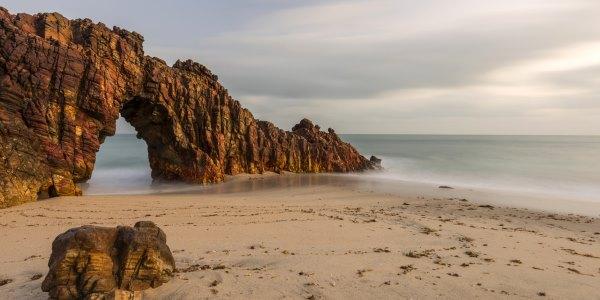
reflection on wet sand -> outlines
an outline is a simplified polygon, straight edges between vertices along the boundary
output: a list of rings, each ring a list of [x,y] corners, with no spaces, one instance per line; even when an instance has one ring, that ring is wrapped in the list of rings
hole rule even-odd
[[[151,187],[140,194],[162,194],[166,195],[187,194],[196,194],[203,195],[214,194],[247,193],[269,190],[291,190],[299,188],[330,187],[340,187],[350,190],[367,193],[377,193],[412,198],[419,198],[424,197],[436,199],[466,199],[480,203],[533,209],[543,211],[566,213],[573,213],[596,217],[600,215],[600,201],[596,199],[571,199],[558,196],[553,196],[523,192],[454,186],[450,189],[441,189],[438,185],[381,178],[378,174],[361,173],[357,174],[296,174],[292,173],[278,174],[270,173],[261,175],[250,175],[246,174],[228,177],[225,183],[201,185],[192,185],[177,183],[154,182]]]

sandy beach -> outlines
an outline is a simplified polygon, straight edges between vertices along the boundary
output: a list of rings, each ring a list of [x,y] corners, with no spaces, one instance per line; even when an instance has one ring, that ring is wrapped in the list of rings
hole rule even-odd
[[[576,214],[561,214],[537,211],[532,209],[502,207],[455,195],[478,195],[471,192],[429,186],[429,191],[414,196],[383,192],[336,181],[325,184],[264,186],[269,177],[241,176],[234,179],[237,188],[216,191],[153,195],[61,197],[0,210],[0,235],[3,245],[0,255],[0,294],[2,299],[44,299],[48,296],[40,289],[54,237],[70,228],[88,224],[103,226],[131,225],[140,220],[152,220],[165,231],[179,271],[170,282],[156,289],[144,291],[144,298],[151,299],[243,298],[342,299],[387,298],[427,299],[434,298],[502,298],[599,299],[598,286],[600,275],[600,219]],[[293,181],[300,177],[284,175]]]

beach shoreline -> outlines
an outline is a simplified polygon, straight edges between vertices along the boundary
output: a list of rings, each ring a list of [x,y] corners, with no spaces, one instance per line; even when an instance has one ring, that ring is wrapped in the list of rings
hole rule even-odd
[[[590,217],[600,217],[600,199],[557,196],[550,193],[544,193],[527,191],[473,186],[453,185],[449,186],[442,182],[418,182],[391,178],[387,172],[383,170],[349,174],[331,173],[312,174],[284,172],[280,173],[266,172],[262,174],[241,174],[233,176],[228,175],[223,183],[200,185],[159,181],[149,184],[149,188],[138,190],[134,188],[125,192],[118,190],[114,191],[94,188],[90,190],[83,186],[84,195],[93,196],[168,195],[191,194],[201,195],[252,192],[269,189],[335,186],[397,196],[403,198],[425,197],[432,198],[467,198],[477,203],[529,209],[542,212],[568,214],[578,214]],[[450,188],[439,189],[442,185]]]
[[[443,189],[430,185],[414,194],[409,190],[403,195],[383,189],[369,181],[353,185],[330,176],[327,183],[313,175],[240,175],[226,183],[212,187],[204,192],[172,193],[153,195],[115,195],[54,198],[0,210],[0,235],[4,245],[0,258],[0,280],[9,279],[13,281],[0,286],[0,293],[8,299],[44,299],[48,296],[39,289],[43,278],[33,279],[39,274],[45,276],[52,242],[55,236],[70,228],[89,224],[101,226],[131,225],[140,220],[153,221],[165,231],[179,271],[170,282],[158,288],[143,292],[146,298],[196,299],[201,298],[292,298],[296,299],[345,298],[529,298],[540,297],[573,299],[597,297],[597,281],[600,276],[600,219],[576,214],[546,212],[492,204],[459,188]]]

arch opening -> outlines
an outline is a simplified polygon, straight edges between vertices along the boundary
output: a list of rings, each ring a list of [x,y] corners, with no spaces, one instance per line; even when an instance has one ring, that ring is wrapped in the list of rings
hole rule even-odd
[[[123,103],[120,112],[120,116],[116,124],[116,131],[114,136],[107,137],[97,153],[95,166],[90,179],[81,186],[86,194],[144,194],[173,188],[172,183],[180,179],[179,174],[172,171],[174,166],[184,165],[186,161],[185,152],[178,148],[172,119],[164,106],[150,99],[139,96],[135,96]],[[166,186],[159,184],[167,181],[170,185]]]
[[[152,182],[150,164],[149,166],[147,147],[145,141],[136,137],[137,133],[134,127],[129,124],[121,115],[117,122],[117,130],[115,135],[107,137],[96,156],[95,166],[91,177],[86,183],[81,185],[85,194],[89,195],[108,194],[132,194],[145,193],[149,192]]]

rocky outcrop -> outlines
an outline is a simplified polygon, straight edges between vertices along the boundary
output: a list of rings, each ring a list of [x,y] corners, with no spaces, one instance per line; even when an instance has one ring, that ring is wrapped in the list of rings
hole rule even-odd
[[[42,284],[42,290],[49,293],[50,299],[103,299],[117,290],[130,291],[140,291],[145,289],[157,287],[170,280],[175,269],[175,263],[171,252],[166,243],[166,234],[153,223],[148,221],[143,221],[135,224],[134,228],[127,226],[121,226],[114,228],[91,226],[85,226],[71,229],[60,235],[55,239],[52,245],[52,253],[48,264],[50,270]]]
[[[274,172],[347,172],[374,168],[373,163],[363,157],[350,145],[344,142],[330,129],[324,132],[307,120],[303,120],[290,131],[281,130],[269,122],[257,120],[235,100],[206,67],[192,61],[177,61],[172,67],[159,59],[143,55],[143,36],[115,27],[110,29],[101,23],[97,24],[88,19],[69,20],[56,13],[31,15],[23,14],[12,15],[2,8],[0,14],[0,208],[41,198],[81,193],[76,184],[90,179],[94,166],[96,153],[106,137],[115,134],[116,120],[121,113],[135,128],[148,147],[148,155],[153,178],[198,183],[221,182],[226,174]]]
[[[381,168],[381,166],[382,160],[379,158],[375,156],[371,156],[369,160],[375,167],[380,168]]]

